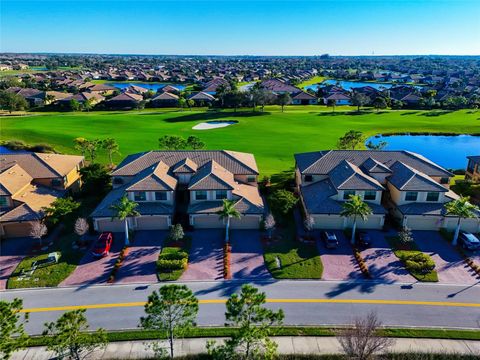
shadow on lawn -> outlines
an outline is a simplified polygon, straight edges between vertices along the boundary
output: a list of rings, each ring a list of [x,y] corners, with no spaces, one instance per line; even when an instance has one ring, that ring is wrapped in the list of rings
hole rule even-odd
[[[202,121],[206,121],[213,120],[231,118],[254,117],[259,117],[271,114],[268,112],[250,112],[240,111],[238,112],[212,112],[192,113],[188,113],[176,117],[170,118],[165,119],[166,122],[170,122],[174,123],[179,122]]]
[[[430,117],[436,117],[438,116],[445,115],[449,114],[453,112],[453,110],[434,110],[432,111],[431,111],[420,113],[421,116]]]

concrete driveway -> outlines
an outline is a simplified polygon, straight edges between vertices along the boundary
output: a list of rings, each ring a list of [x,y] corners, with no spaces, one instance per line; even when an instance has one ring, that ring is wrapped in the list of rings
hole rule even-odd
[[[408,272],[404,267],[400,260],[394,254],[385,237],[390,235],[394,237],[395,233],[387,234],[377,230],[369,230],[368,232],[371,238],[371,246],[368,248],[361,251],[361,254],[365,261],[373,280],[382,280],[388,283],[399,282],[412,282],[417,281]]]
[[[192,237],[192,243],[189,256],[189,262],[187,270],[185,271],[180,279],[182,281],[205,280],[218,280],[223,279],[223,247],[224,240],[222,235],[223,231],[220,229],[206,229],[204,230],[196,230],[191,233]]]
[[[59,286],[86,286],[106,283],[116,260],[120,252],[124,245],[124,233],[114,233],[114,241],[109,255],[99,259],[92,257],[90,248],[86,253],[73,273],[62,282]]]
[[[166,230],[144,230],[135,232],[135,240],[128,249],[128,251],[123,263],[118,272],[115,282],[118,283],[155,283],[158,281],[156,267],[156,262],[160,253],[162,244],[168,233]]]
[[[232,252],[231,257],[231,263],[232,279],[272,280],[272,278],[264,263],[263,250],[260,240],[260,232],[257,230],[232,230],[231,235]]]
[[[480,282],[480,277],[478,277],[468,265],[464,263],[462,258],[455,248],[443,238],[439,232],[433,231],[413,231],[413,237],[420,250],[430,255],[435,262],[439,280],[440,283],[463,284],[474,284]]]
[[[332,231],[335,233],[339,242],[339,246],[335,249],[327,249],[324,244],[320,236],[320,232],[315,231],[315,236],[318,240],[317,243],[323,266],[323,271],[322,280],[352,280],[362,278],[364,278],[353,255],[353,250],[349,242],[345,237],[343,231],[339,230]]]
[[[18,265],[26,256],[30,254],[32,246],[34,240],[32,238],[24,237],[22,238],[14,238],[2,240],[0,243],[0,290],[5,290],[7,283],[8,279],[14,271]]]

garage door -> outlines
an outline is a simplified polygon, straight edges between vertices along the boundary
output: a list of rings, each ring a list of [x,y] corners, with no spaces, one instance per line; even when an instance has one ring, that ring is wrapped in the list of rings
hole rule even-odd
[[[153,216],[143,217],[144,216],[136,218],[137,224],[137,229],[140,230],[153,230],[168,229],[168,220],[167,222],[168,217],[164,216]]]
[[[433,217],[420,217],[416,218],[412,217],[408,217],[407,220],[406,226],[412,230],[435,230],[439,228],[440,224],[439,222],[437,225],[439,218]]]
[[[320,229],[343,229],[344,225],[344,218],[343,218],[339,216],[316,216],[314,215],[313,217],[315,221],[315,228]]]
[[[222,220],[219,219],[218,215],[214,214],[212,215],[207,215],[195,216],[193,226],[198,229],[218,228],[222,228],[225,226]]]
[[[22,237],[29,236],[31,225],[30,223],[12,223],[10,224],[6,223],[8,224],[3,224],[4,233],[4,237],[7,238],[18,237]]]
[[[475,233],[479,232],[479,220],[477,219],[463,219],[461,222],[461,230],[468,232]],[[456,227],[456,223],[455,221],[455,225]]]
[[[231,228],[234,229],[259,229],[260,216],[243,216],[239,219],[232,219],[231,222]]]
[[[97,222],[97,230],[100,232],[108,231],[113,232],[121,232],[125,230],[124,222],[119,220],[103,219],[98,219]]]
[[[357,227],[361,229],[378,229],[382,228],[383,222],[383,216],[371,216],[365,221],[361,220],[363,219],[358,219],[357,222]],[[349,227],[353,225],[353,221],[348,221]]]

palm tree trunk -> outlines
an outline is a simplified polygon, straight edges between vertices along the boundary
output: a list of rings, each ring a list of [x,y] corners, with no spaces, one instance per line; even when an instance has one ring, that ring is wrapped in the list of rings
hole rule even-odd
[[[124,221],[125,229],[125,246],[129,246],[130,245],[129,240],[129,235],[128,220],[126,217]]]
[[[354,245],[355,243],[355,236],[357,221],[356,222],[356,218],[355,216],[353,224],[352,229],[351,244]]]
[[[229,235],[230,221],[230,217],[227,217],[226,228],[225,242],[228,244],[229,242]]]
[[[112,154],[111,150],[110,152],[109,150],[109,155],[110,165],[113,165]]]
[[[455,246],[456,246],[458,242],[458,238],[460,230],[461,218],[459,217],[455,231],[454,236],[452,241],[452,245]]]

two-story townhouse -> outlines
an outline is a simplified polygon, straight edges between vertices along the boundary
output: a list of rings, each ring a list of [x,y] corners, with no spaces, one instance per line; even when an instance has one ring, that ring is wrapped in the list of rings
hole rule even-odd
[[[0,236],[4,238],[29,236],[32,223],[43,218],[43,208],[48,206],[59,197],[78,190],[81,184],[79,171],[84,163],[84,158],[80,156],[36,153],[23,153],[21,154],[0,154]]]
[[[174,222],[186,218],[188,224],[196,228],[220,228],[224,226],[223,222],[216,213],[221,209],[224,199],[235,201],[235,207],[241,214],[241,219],[232,219],[232,228],[258,229],[264,212],[264,204],[258,190],[257,180],[258,172],[255,160],[252,154],[229,151],[152,151],[130,155],[112,172],[113,182],[113,189],[92,213],[96,231],[123,231],[123,224],[113,218],[115,214],[111,208],[122,196],[127,195],[129,199],[138,203],[136,210],[141,214],[128,220],[130,228],[140,230],[167,229]]]
[[[465,174],[465,178],[466,180],[470,180],[476,182],[480,182],[480,155],[478,156],[467,156],[468,162]]]
[[[441,228],[454,229],[459,219],[446,214],[445,203],[459,197],[449,187],[452,174],[438,165],[418,154],[405,151],[376,151],[328,150],[310,153],[296,154],[296,181],[302,204],[306,213],[314,218],[316,228],[334,228],[341,229],[351,226],[351,220],[340,217],[343,201],[347,201],[350,195],[359,195],[371,207],[373,214],[369,216],[367,221],[360,221],[358,225],[362,228],[381,228],[387,211],[403,225],[415,230],[437,230]],[[462,220],[462,230],[477,232],[480,226],[479,218]]]

